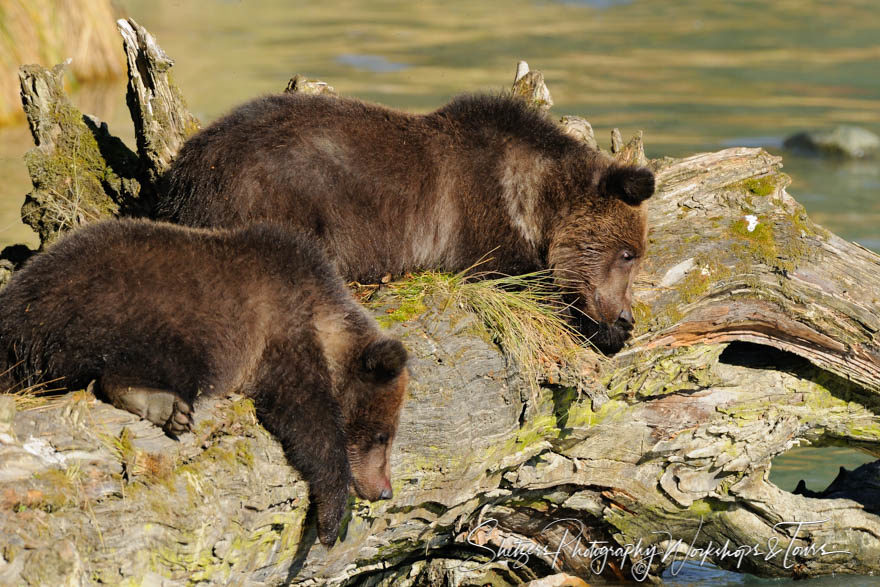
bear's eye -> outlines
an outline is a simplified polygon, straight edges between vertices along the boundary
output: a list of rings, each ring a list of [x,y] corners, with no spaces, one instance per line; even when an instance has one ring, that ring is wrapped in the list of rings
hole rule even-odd
[[[380,433],[376,435],[374,440],[378,444],[385,444],[388,442],[389,438],[388,434],[384,433]]]
[[[621,258],[625,261],[631,261],[635,259],[635,257],[633,253],[627,250],[624,250],[621,254]]]

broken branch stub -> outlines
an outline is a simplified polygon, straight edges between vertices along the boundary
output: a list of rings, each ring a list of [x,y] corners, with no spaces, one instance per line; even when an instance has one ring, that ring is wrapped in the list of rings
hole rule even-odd
[[[338,95],[334,88],[326,83],[319,80],[309,79],[299,74],[295,74],[289,81],[284,91],[287,93],[301,93],[313,95],[319,95],[326,94],[334,97]]]
[[[551,108],[554,102],[545,83],[543,74],[539,71],[530,71],[528,65],[524,60],[518,63],[514,84],[511,90],[513,95],[518,96],[522,98],[541,111],[546,113]]]
[[[68,100],[63,87],[64,64],[49,70],[38,65],[21,66],[19,73],[23,106],[36,146],[24,156],[34,189],[26,197],[22,209],[22,220],[39,234],[42,247],[51,242],[61,233],[83,223],[114,215],[120,210],[135,206],[141,194],[138,158],[120,140],[110,135],[105,124],[84,115]]]
[[[122,37],[128,64],[128,82],[126,99],[135,127],[138,152],[150,182],[155,185],[187,138],[199,130],[199,122],[188,110],[178,89],[170,79],[170,70],[174,62],[168,57],[149,32],[132,19],[121,19],[116,23]]]

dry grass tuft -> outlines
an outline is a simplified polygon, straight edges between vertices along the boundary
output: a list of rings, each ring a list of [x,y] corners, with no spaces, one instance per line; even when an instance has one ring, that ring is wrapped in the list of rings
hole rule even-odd
[[[0,389],[0,393],[11,396],[14,400],[16,408],[19,411],[33,408],[44,405],[52,396],[57,396],[59,392],[66,391],[66,388],[60,385],[60,378],[55,380],[45,381],[31,385],[27,385],[23,382],[19,382],[6,389]],[[14,369],[19,365],[15,364],[4,371],[0,372],[0,381],[5,381],[5,377]]]
[[[541,382],[558,383],[562,369],[578,380],[601,360],[601,355],[588,350],[589,342],[565,320],[566,306],[562,298],[564,294],[551,279],[549,272],[545,271],[518,276],[487,277],[484,273],[472,273],[470,269],[454,275],[432,272],[424,272],[385,286],[403,308],[424,308],[424,298],[445,299],[447,304],[453,304],[477,316],[492,338],[518,367],[534,390]]]

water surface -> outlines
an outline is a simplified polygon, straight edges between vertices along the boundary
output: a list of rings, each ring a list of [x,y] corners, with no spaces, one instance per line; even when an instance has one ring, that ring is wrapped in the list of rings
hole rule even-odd
[[[615,0],[479,2],[457,0],[416,2],[291,2],[283,0],[119,0],[120,8],[150,29],[177,63],[173,73],[195,115],[207,123],[238,103],[264,93],[280,91],[294,72],[322,78],[342,93],[418,111],[432,110],[460,91],[495,91],[511,83],[516,61],[523,59],[544,72],[559,114],[581,114],[591,121],[604,145],[612,127],[619,126],[625,136],[643,128],[649,156],[677,155],[741,144],[767,145],[776,150],[785,136],[799,130],[850,122],[880,133],[880,11],[873,0],[783,0],[774,2],[628,1]],[[877,162],[845,165],[786,157],[785,167],[795,180],[790,190],[820,222],[843,236],[880,251],[880,173]],[[0,245],[20,240],[28,233],[15,219],[28,182],[20,157],[30,145],[27,133],[20,128],[0,130],[0,172],[6,180],[0,190]],[[110,121],[112,130],[130,141],[132,133],[122,97],[124,83],[106,85],[103,99],[87,98],[82,108]]]

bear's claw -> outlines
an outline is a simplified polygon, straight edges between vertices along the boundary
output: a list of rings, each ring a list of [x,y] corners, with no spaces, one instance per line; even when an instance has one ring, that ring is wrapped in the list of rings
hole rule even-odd
[[[325,546],[329,548],[335,544],[339,535],[343,519],[345,515],[348,498],[348,483],[342,489],[334,488],[329,495],[321,495],[317,504],[317,519],[318,539]]]
[[[170,436],[175,438],[179,435],[191,431],[193,423],[193,412],[192,408],[187,402],[175,399],[171,414],[163,426],[163,430]]]
[[[337,519],[326,519],[331,516],[323,516],[319,512],[318,531],[318,538],[321,544],[329,548],[333,546],[336,542],[338,537],[341,524],[341,520],[342,516],[332,516]]]
[[[191,431],[193,423],[193,407],[174,392],[165,389],[135,384],[110,376],[102,379],[101,386],[104,393],[114,406],[131,412],[151,422],[162,429],[170,436],[175,438],[180,434]]]

